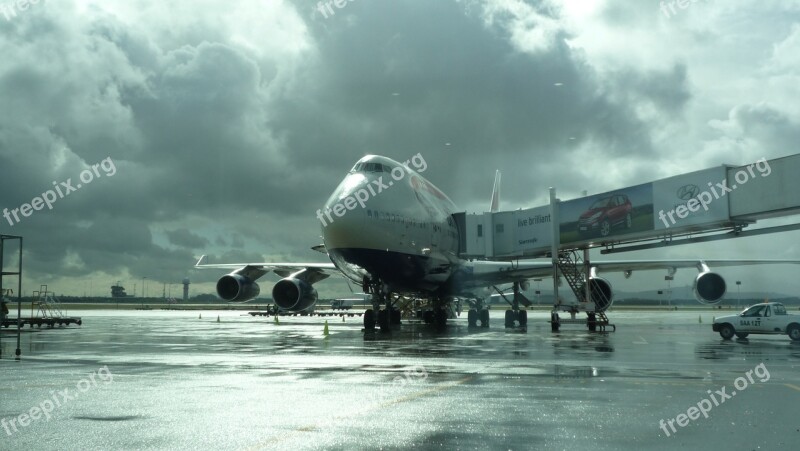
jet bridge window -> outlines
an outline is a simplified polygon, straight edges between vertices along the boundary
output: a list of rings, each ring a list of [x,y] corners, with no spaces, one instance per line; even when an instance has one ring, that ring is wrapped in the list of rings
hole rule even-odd
[[[482,237],[483,235],[483,228],[481,224],[477,225],[477,235],[478,237]]]

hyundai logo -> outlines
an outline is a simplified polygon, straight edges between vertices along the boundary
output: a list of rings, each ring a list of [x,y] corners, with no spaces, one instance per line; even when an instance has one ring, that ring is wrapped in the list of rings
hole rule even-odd
[[[682,200],[687,201],[694,198],[698,196],[700,192],[700,188],[696,185],[692,184],[688,184],[679,188],[676,193],[678,198]]]

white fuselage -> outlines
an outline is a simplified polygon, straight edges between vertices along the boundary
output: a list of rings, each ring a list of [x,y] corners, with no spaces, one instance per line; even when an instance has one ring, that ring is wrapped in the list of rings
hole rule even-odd
[[[385,282],[394,292],[440,292],[460,265],[458,229],[451,215],[457,209],[451,200],[410,166],[385,157],[368,156],[361,159],[340,184],[317,215],[321,223],[324,243],[332,261],[347,276],[359,283],[365,276]]]

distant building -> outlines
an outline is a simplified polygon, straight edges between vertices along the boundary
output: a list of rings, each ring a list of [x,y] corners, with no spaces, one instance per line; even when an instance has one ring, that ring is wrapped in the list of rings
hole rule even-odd
[[[183,301],[187,301],[189,297],[189,288],[190,282],[189,278],[184,278],[182,282],[183,284]]]
[[[125,288],[119,284],[121,283],[119,282],[116,283],[118,284],[111,286],[111,297],[114,298],[122,298],[129,297],[129,295],[125,293]]]

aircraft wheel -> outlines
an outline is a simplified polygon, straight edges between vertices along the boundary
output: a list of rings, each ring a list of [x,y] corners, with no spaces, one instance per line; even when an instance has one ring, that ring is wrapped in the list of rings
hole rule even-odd
[[[505,313],[505,328],[513,328],[514,326],[514,311],[512,310],[506,310]]]
[[[434,318],[434,314],[432,310],[427,310],[423,312],[422,317],[423,321],[425,324],[429,324],[433,323]]]
[[[478,313],[476,309],[470,309],[468,312],[468,327],[476,327],[478,318]]]
[[[364,328],[369,331],[374,330],[376,325],[375,314],[374,310],[369,309],[365,311],[363,316],[364,322]]]
[[[551,331],[554,332],[558,332],[560,328],[560,319],[558,314],[556,313],[552,313],[551,316]]]
[[[519,310],[518,313],[518,320],[520,327],[526,327],[527,325],[527,311],[525,310]]]
[[[401,313],[398,309],[395,309],[391,310],[391,324],[396,325],[402,324],[401,323]]]
[[[481,309],[479,313],[479,319],[481,322],[481,327],[486,328],[490,327],[489,326],[489,313],[488,309]]]
[[[441,329],[445,328],[447,320],[447,312],[443,309],[436,309],[434,312],[434,325],[437,329]]]
[[[734,327],[729,324],[723,324],[719,331],[721,337],[725,340],[729,340],[734,336],[735,332]]]
[[[386,310],[381,310],[377,312],[377,323],[380,328],[385,331],[389,329],[390,325],[390,321],[389,314]]]
[[[593,332],[596,331],[596,316],[594,312],[591,312],[587,314],[587,322],[588,330]]]

